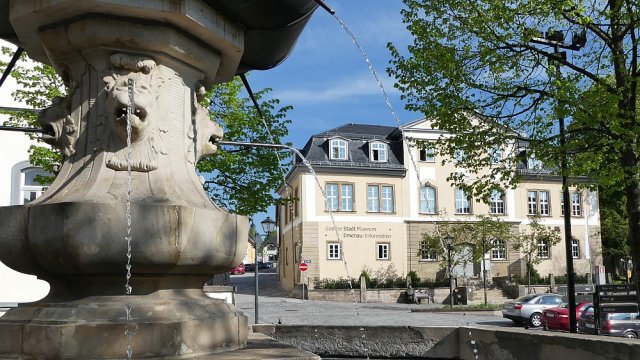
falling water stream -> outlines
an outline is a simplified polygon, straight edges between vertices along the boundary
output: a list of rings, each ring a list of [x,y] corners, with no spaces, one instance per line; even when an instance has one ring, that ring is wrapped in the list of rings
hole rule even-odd
[[[125,294],[129,297],[132,293],[132,286],[130,285],[131,273],[131,267],[132,247],[131,249],[132,236],[131,232],[132,226],[131,203],[132,186],[131,157],[131,140],[132,130],[131,119],[132,109],[134,102],[134,79],[128,79],[127,87],[128,89],[128,101],[126,115],[127,127],[126,125],[127,135],[127,183],[126,206],[126,220],[127,226],[125,239],[127,243],[126,263],[125,267],[126,271]],[[133,338],[135,333],[133,327],[131,313],[131,306],[127,303],[125,307],[126,315],[125,334],[127,337],[127,359],[132,359],[133,350],[132,347]]]

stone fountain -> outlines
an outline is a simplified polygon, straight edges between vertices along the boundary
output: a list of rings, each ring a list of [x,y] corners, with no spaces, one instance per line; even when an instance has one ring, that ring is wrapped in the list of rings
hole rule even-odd
[[[287,56],[316,6],[312,0],[0,0],[0,36],[24,48],[31,58],[52,65],[69,86],[69,96],[55,99],[52,105],[41,113],[39,121],[46,130],[45,140],[61,149],[65,159],[56,180],[43,196],[25,206],[0,207],[0,260],[15,270],[37,275],[51,284],[51,292],[44,300],[10,310],[0,321],[0,358],[48,359],[71,358],[121,358],[130,343],[134,358],[192,357],[243,348],[247,340],[247,318],[232,306],[206,297],[201,289],[206,279],[241,262],[247,243],[248,219],[228,213],[212,204],[194,170],[197,160],[215,152],[223,131],[207,117],[207,109],[198,104],[208,87],[231,79],[238,73],[275,66]],[[131,168],[132,262],[132,295],[125,295],[126,234],[127,224],[125,200],[128,192],[128,164]],[[131,159],[128,163],[127,133],[128,83],[134,81],[131,123]],[[133,325],[130,341],[124,334],[128,325]],[[131,321],[127,320],[125,308],[130,308]]]

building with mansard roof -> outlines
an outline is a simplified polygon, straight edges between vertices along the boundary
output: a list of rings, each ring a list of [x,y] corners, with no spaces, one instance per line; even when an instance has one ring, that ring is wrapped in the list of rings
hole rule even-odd
[[[358,124],[347,124],[312,136],[301,151],[317,175],[317,179],[298,157],[279,192],[283,198],[295,199],[280,206],[276,212],[279,231],[279,272],[282,286],[290,291],[302,283],[313,285],[313,278],[357,278],[364,268],[374,272],[392,268],[400,277],[414,270],[423,280],[444,276],[440,257],[423,247],[422,234],[434,231],[440,222],[474,222],[478,215],[491,215],[508,223],[514,231],[527,229],[534,214],[539,214],[544,224],[563,233],[561,177],[539,168],[534,162],[524,163],[517,169],[524,179],[516,188],[497,191],[485,202],[470,197],[461,189],[453,187],[446,179],[453,172],[465,171],[451,162],[445,161],[426,149],[420,149],[404,139],[434,140],[447,134],[431,127],[429,121],[422,119],[403,126],[402,131],[396,127]],[[572,253],[576,275],[592,273],[594,266],[601,265],[600,250],[598,197],[596,192],[571,188],[572,236]],[[514,248],[510,239],[494,239],[484,255],[484,262],[489,277],[525,274],[525,257]],[[537,255],[543,259],[536,267],[540,274],[566,274],[564,240],[555,245],[540,243]],[[453,271],[455,277],[473,278],[481,276],[482,264],[457,265]],[[303,260],[309,264],[307,272],[299,272],[298,266]],[[506,145],[504,152],[515,150]]]

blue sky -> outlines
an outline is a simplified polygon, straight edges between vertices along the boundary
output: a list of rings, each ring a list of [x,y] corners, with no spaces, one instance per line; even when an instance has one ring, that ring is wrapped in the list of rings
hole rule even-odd
[[[287,140],[301,148],[312,135],[349,122],[395,126],[396,122],[388,109],[381,91],[358,49],[333,16],[318,7],[288,59],[274,69],[250,72],[248,79],[253,90],[269,87],[273,89],[272,96],[281,100],[281,104],[294,106],[288,117],[293,121],[289,128],[290,136]],[[402,0],[327,0],[328,4],[351,30],[364,48],[382,81],[402,123],[418,119],[418,114],[404,111],[404,104],[400,102],[398,91],[393,88],[393,80],[387,77],[386,70],[390,56],[385,44],[392,42],[402,49],[410,42],[409,34],[401,20]]]
[[[272,70],[251,72],[247,78],[254,91],[267,87],[274,89],[271,96],[280,99],[282,105],[291,105],[294,109],[288,113],[292,123],[289,127],[289,137],[284,139],[300,149],[313,134],[331,129],[346,123],[357,123],[396,126],[396,122],[385,102],[383,94],[359,50],[335,18],[322,9],[318,8],[300,37],[289,58]],[[331,7],[356,37],[368,56],[384,85],[393,107],[402,124],[421,118],[419,114],[406,111],[399,92],[393,88],[394,80],[387,77],[386,72],[390,57],[386,44],[391,42],[400,49],[404,49],[412,41],[400,14],[403,4],[401,0],[328,0],[324,2]],[[254,217],[259,223],[267,214],[259,214]],[[268,213],[273,217],[273,210]]]

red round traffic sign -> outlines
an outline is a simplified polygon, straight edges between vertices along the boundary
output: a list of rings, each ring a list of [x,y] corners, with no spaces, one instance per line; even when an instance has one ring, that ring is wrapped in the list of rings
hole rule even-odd
[[[299,270],[302,272],[304,272],[308,270],[308,265],[305,263],[300,263],[299,266]]]

